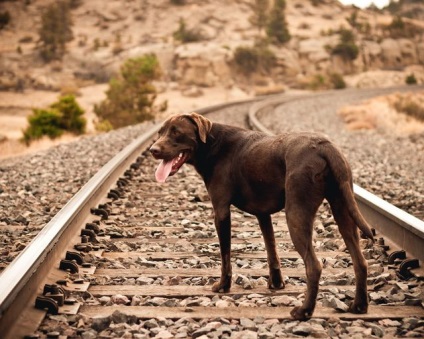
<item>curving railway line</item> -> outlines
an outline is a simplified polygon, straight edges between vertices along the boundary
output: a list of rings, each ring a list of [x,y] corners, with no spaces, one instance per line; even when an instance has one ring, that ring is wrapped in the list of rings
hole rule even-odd
[[[352,266],[326,203],[321,206],[315,225],[315,247],[324,267],[317,307],[313,319],[303,323],[291,320],[288,312],[302,300],[306,287],[304,265],[291,244],[283,212],[273,218],[286,289],[273,291],[267,289],[267,270],[266,255],[260,231],[255,218],[234,209],[232,249],[234,283],[230,293],[218,294],[211,292],[211,285],[220,275],[219,247],[213,224],[212,209],[202,182],[193,169],[187,166],[165,184],[156,183],[153,176],[155,161],[146,151],[154,139],[159,126],[155,126],[120,152],[93,177],[40,232],[12,263],[0,274],[0,332],[2,338],[35,337],[125,337],[129,338],[216,337],[250,337],[271,338],[281,336],[341,337],[358,333],[375,336],[424,335],[423,276],[420,264],[424,258],[424,222],[355,185],[356,197],[363,213],[375,228],[377,242],[373,247],[363,239],[362,247],[369,264],[368,288],[371,304],[367,314],[358,315],[346,312],[346,306],[353,297],[354,284]],[[283,95],[264,100],[218,105],[197,111],[203,114],[227,115],[229,108],[240,107],[239,122],[271,134],[261,123],[261,118],[287,103],[305,98]]]

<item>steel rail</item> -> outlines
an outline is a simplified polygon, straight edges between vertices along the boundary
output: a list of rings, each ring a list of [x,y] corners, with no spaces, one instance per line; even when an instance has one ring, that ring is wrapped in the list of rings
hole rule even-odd
[[[421,220],[402,210],[355,184],[354,185],[354,191],[355,197],[362,214],[374,227],[398,246],[407,252],[413,257],[418,259],[424,262],[424,221]],[[257,114],[264,111],[286,103],[304,99],[308,97],[318,96],[323,94],[315,94],[308,96],[294,97],[266,100],[253,104],[250,109],[248,115],[248,121],[251,127],[270,135],[275,135],[258,120]]]
[[[44,227],[28,245],[6,268],[0,275],[0,334],[6,338],[12,326],[18,319],[20,309],[34,301],[37,294],[41,294],[41,287],[46,280],[47,268],[56,265],[64,255],[68,239],[80,230],[83,219],[82,215],[89,215],[91,207],[96,206],[110,188],[137,157],[142,152],[151,144],[162,123],[157,123],[148,131],[136,139],[122,150],[99,170],[68,202]],[[259,99],[249,99],[214,105],[195,111],[201,114],[205,114],[232,106],[253,102]]]

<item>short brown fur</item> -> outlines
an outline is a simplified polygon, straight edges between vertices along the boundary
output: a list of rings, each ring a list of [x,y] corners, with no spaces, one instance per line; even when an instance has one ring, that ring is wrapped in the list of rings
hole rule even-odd
[[[284,208],[291,237],[295,247],[305,262],[307,281],[307,290],[303,304],[293,309],[290,315],[299,320],[305,320],[311,317],[315,307],[319,281],[322,269],[313,247],[312,238],[314,217],[320,205],[326,198],[329,203],[341,234],[352,257],[356,281],[356,294],[349,311],[356,313],[366,313],[368,306],[366,283],[367,273],[367,263],[360,250],[359,242],[358,227],[366,237],[372,239],[372,233],[369,226],[361,215],[353,195],[351,170],[345,158],[337,148],[324,136],[316,133],[288,133],[275,136],[268,136],[264,134],[222,124],[214,123],[195,113],[174,116],[166,121],[159,132],[159,138],[151,148],[152,154],[159,159],[170,160],[182,152],[187,155],[187,163],[193,165],[204,181],[214,209],[215,225],[219,239],[222,265],[220,280],[212,286],[214,292],[228,292],[231,286],[232,267],[230,259],[231,237],[231,227],[230,204],[257,217],[265,242],[269,267],[269,288],[276,289],[284,287],[271,219],[271,214],[278,212]]]

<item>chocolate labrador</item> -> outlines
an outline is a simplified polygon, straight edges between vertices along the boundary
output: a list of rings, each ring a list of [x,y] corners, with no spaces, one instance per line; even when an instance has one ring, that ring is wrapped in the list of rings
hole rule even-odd
[[[269,288],[276,289],[284,287],[271,219],[271,214],[278,212],[284,208],[290,234],[295,247],[305,263],[307,280],[307,292],[302,306],[294,308],[291,312],[292,317],[299,320],[305,320],[311,317],[315,307],[322,267],[314,251],[312,242],[313,222],[318,208],[325,198],[329,203],[341,234],[351,255],[356,279],[356,293],[354,301],[350,306],[350,311],[356,313],[366,313],[368,306],[366,279],[367,279],[367,263],[360,251],[358,227],[367,238],[374,239],[370,227],[361,215],[353,195],[352,173],[346,159],[334,145],[324,136],[314,133],[287,133],[276,136],[268,136],[262,133],[212,122],[199,114],[193,113],[173,116],[166,120],[159,131],[159,137],[150,149],[154,158],[162,160],[156,171],[156,181],[163,182],[178,171],[184,163],[193,165],[204,181],[213,205],[215,224],[219,239],[222,263],[220,280],[213,285],[212,290],[216,292],[228,292],[232,281],[232,270],[230,257],[231,241],[231,229],[230,204],[257,217],[264,238],[269,266]]]

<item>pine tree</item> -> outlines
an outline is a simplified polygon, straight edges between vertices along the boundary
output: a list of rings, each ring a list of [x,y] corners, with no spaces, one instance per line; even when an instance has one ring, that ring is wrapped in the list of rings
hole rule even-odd
[[[258,31],[260,35],[263,28],[264,29],[266,26],[268,18],[268,14],[267,14],[269,7],[269,0],[255,0],[253,4],[250,5],[252,9],[253,13],[253,14],[249,19],[252,24],[258,28]]]
[[[45,61],[49,61],[62,58],[66,51],[66,42],[72,40],[72,23],[69,2],[62,0],[48,6],[43,13],[41,19],[41,27],[39,31],[41,46],[41,55]]]
[[[281,44],[285,43],[290,40],[290,34],[288,30],[284,12],[286,4],[284,0],[275,0],[273,7],[270,12],[269,21],[267,27],[267,34],[270,39],[277,44]]]

